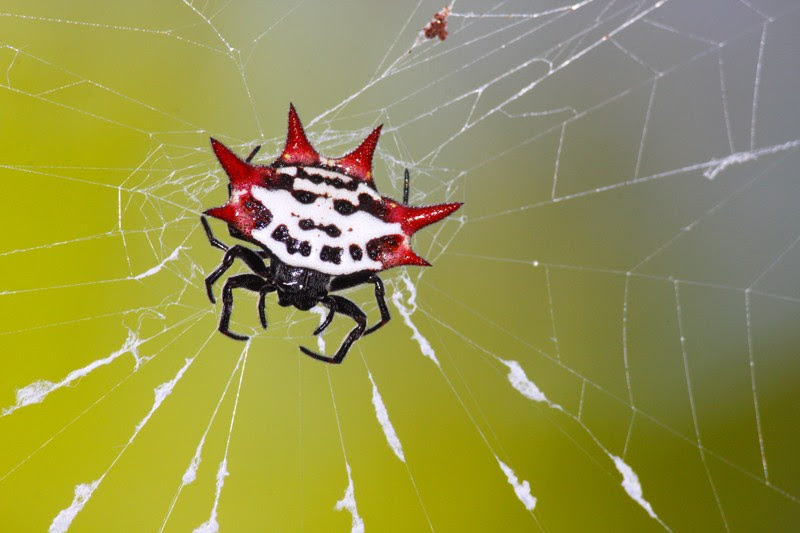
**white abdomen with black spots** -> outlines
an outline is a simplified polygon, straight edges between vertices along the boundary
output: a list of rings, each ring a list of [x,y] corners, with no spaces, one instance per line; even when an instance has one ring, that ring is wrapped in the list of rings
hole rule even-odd
[[[388,235],[403,235],[400,223],[387,223],[363,211],[356,211],[348,215],[342,215],[334,209],[334,200],[352,201],[353,192],[317,183],[312,191],[317,194],[326,194],[317,197],[313,203],[303,204],[297,201],[289,191],[281,189],[272,190],[255,186],[250,190],[253,198],[268,208],[273,217],[266,227],[252,230],[251,237],[261,243],[282,261],[288,265],[307,268],[331,275],[344,275],[366,270],[381,271],[384,267],[381,262],[370,259],[367,253],[367,242]],[[298,252],[290,253],[285,244],[275,239],[272,234],[280,225],[285,225],[291,238],[308,242],[312,248],[310,254],[305,256]],[[321,229],[301,229],[300,220],[311,220],[317,226],[336,226],[342,233],[334,238]],[[323,260],[321,255],[325,246],[342,249],[339,264]],[[359,246],[361,253],[361,260],[355,260],[350,253],[350,245]],[[305,179],[302,184],[296,183],[296,190],[308,190]]]

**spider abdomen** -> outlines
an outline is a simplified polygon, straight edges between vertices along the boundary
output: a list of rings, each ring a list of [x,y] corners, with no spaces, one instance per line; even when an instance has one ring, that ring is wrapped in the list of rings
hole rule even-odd
[[[388,223],[359,208],[357,202],[353,212],[345,216],[338,212],[334,205],[337,200],[343,199],[339,189],[332,189],[323,195],[318,193],[311,203],[298,202],[290,191],[282,189],[272,189],[254,186],[251,191],[254,200],[265,206],[271,206],[272,220],[268,225],[251,231],[251,237],[287,264],[316,270],[330,275],[347,275],[363,270],[379,271],[384,269],[383,264],[364,255],[357,260],[349,253],[332,254],[330,249],[349,250],[351,246],[365,250],[371,241],[387,235],[398,235],[403,233],[399,223]],[[307,243],[309,254],[298,254],[288,244],[295,241]],[[284,230],[278,235],[273,235],[279,227]]]
[[[360,146],[342,158],[330,159],[320,156],[308,142],[294,108],[290,106],[288,139],[282,155],[269,166],[252,165],[240,159],[222,144],[212,139],[212,147],[231,181],[228,203],[205,213],[225,221],[237,232],[263,247],[287,265],[310,269],[333,276],[344,276],[364,271],[378,272],[399,265],[428,266],[428,262],[413,252],[410,245],[410,237],[420,228],[444,218],[460,207],[460,202],[420,207],[407,206],[379,194],[372,179],[372,159],[382,127],[376,128]]]

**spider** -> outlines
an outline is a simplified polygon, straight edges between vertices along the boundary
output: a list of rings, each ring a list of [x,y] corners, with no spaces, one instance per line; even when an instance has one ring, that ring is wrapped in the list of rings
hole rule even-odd
[[[256,249],[239,244],[228,246],[215,237],[206,218],[201,215],[201,223],[211,245],[225,252],[222,262],[205,280],[208,297],[214,303],[213,285],[240,258],[252,272],[229,277],[223,287],[219,331],[233,339],[246,341],[248,337],[229,330],[233,301],[233,290],[239,288],[258,293],[258,315],[263,328],[267,328],[265,301],[268,293],[277,292],[279,305],[307,311],[319,303],[328,308],[328,315],[312,334],[318,335],[328,328],[337,312],[351,318],[356,324],[333,356],[322,355],[302,346],[299,350],[314,359],[335,364],[340,364],[355,341],[379,329],[391,319],[385,299],[385,289],[378,273],[391,267],[403,265],[431,266],[428,262],[412,251],[408,240],[418,229],[443,219],[459,208],[462,203],[447,203],[421,207],[408,205],[410,178],[406,168],[402,204],[379,194],[372,179],[372,160],[382,126],[378,126],[355,150],[338,159],[330,159],[319,155],[308,141],[295,109],[290,104],[286,144],[282,154],[268,166],[250,164],[261,147],[256,147],[243,161],[216,139],[211,139],[212,149],[230,179],[227,204],[203,213],[227,223],[230,236],[255,245]],[[352,301],[334,293],[364,284],[372,284],[381,319],[368,329],[366,314]]]

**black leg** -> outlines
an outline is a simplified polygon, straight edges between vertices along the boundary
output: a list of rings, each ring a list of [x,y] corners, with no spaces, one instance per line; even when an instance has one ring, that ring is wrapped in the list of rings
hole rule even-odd
[[[203,226],[207,237],[211,245],[224,251],[227,251],[229,247],[220,241],[214,236],[205,216],[201,216],[201,223]]]
[[[332,310],[343,314],[352,318],[357,324],[355,328],[349,333],[334,356],[325,356],[314,352],[306,348],[301,346],[300,350],[307,355],[315,359],[332,364],[339,364],[343,360],[353,343],[363,335],[366,328],[366,316],[362,310],[351,301],[343,297],[335,295],[331,295],[324,298],[321,302]]]
[[[365,331],[364,335],[372,333],[387,323],[391,318],[385,299],[385,289],[381,279],[376,275],[369,277],[369,281],[375,284],[375,296],[381,315],[381,320],[376,324]]]
[[[259,290],[258,311],[260,321],[263,328],[266,329],[267,327],[267,320],[265,310],[265,299],[267,294],[276,290],[275,286],[271,282],[264,280],[263,283],[264,283],[263,287]]]
[[[257,145],[251,152],[247,157],[245,160],[245,162],[249,163],[255,156],[257,154],[261,147],[261,145]]]
[[[233,308],[233,289],[238,288],[244,288],[251,291],[260,293],[264,288],[265,280],[260,277],[253,274],[244,274],[230,277],[226,282],[223,288],[223,307],[218,329],[222,333],[231,338],[238,340],[247,340],[249,337],[235,333],[230,331],[229,326],[231,315]]]
[[[404,181],[403,204],[408,205],[409,198],[410,192],[410,176],[409,171],[406,167],[404,174]]]
[[[258,312],[261,325],[267,329],[267,320],[265,310],[265,296],[276,289],[269,270],[262,259],[269,257],[269,252],[253,250],[240,245],[229,247],[215,237],[206,218],[201,216],[201,221],[208,239],[211,245],[226,252],[222,262],[205,280],[208,297],[212,303],[216,303],[213,293],[213,285],[230,267],[236,258],[241,258],[255,274],[245,274],[229,278],[223,288],[223,310],[220,318],[219,331],[235,340],[245,340],[249,337],[234,333],[229,330],[229,324],[233,306],[233,296],[232,292],[234,288],[243,288],[259,293]],[[248,161],[258,152],[259,146],[250,153]]]
[[[242,259],[253,272],[264,278],[269,278],[270,274],[268,269],[258,253],[250,249],[240,245],[235,245],[227,250],[222,262],[219,267],[206,278],[205,282],[209,299],[213,304],[216,301],[212,289],[213,285],[230,267],[236,258]]]
[[[314,330],[313,335],[318,335],[328,327],[334,318],[335,312],[333,308],[330,308],[329,312],[324,321]]]

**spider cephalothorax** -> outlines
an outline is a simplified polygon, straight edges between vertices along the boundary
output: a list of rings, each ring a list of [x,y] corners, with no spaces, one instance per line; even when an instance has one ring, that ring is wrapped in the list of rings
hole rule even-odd
[[[208,296],[214,302],[212,287],[238,257],[254,272],[230,277],[223,286],[223,309],[218,330],[239,341],[248,338],[229,331],[233,288],[243,288],[259,293],[258,311],[262,326],[266,328],[265,295],[277,291],[279,304],[307,310],[320,303],[330,309],[327,317],[313,333],[318,335],[330,324],[337,311],[350,317],[357,323],[334,356],[323,356],[301,346],[302,351],[312,357],[331,363],[340,363],[354,341],[384,325],[391,318],[384,299],[384,287],[377,273],[395,266],[406,265],[429,266],[428,262],[410,250],[410,237],[419,229],[444,218],[460,207],[461,202],[419,207],[408,206],[408,174],[406,170],[403,204],[379,194],[372,179],[372,160],[382,126],[378,126],[354,151],[338,159],[329,159],[319,155],[308,141],[294,107],[290,105],[287,140],[282,154],[269,166],[250,165],[258,147],[243,161],[217,140],[211,139],[212,148],[230,180],[228,202],[223,206],[206,210],[206,214],[227,222],[231,235],[259,246],[258,251],[238,244],[230,248],[214,237],[205,218],[200,218],[212,245],[226,252],[222,263],[206,280]],[[366,315],[355,303],[341,296],[328,294],[366,283],[373,283],[381,320],[370,328],[366,328]]]

